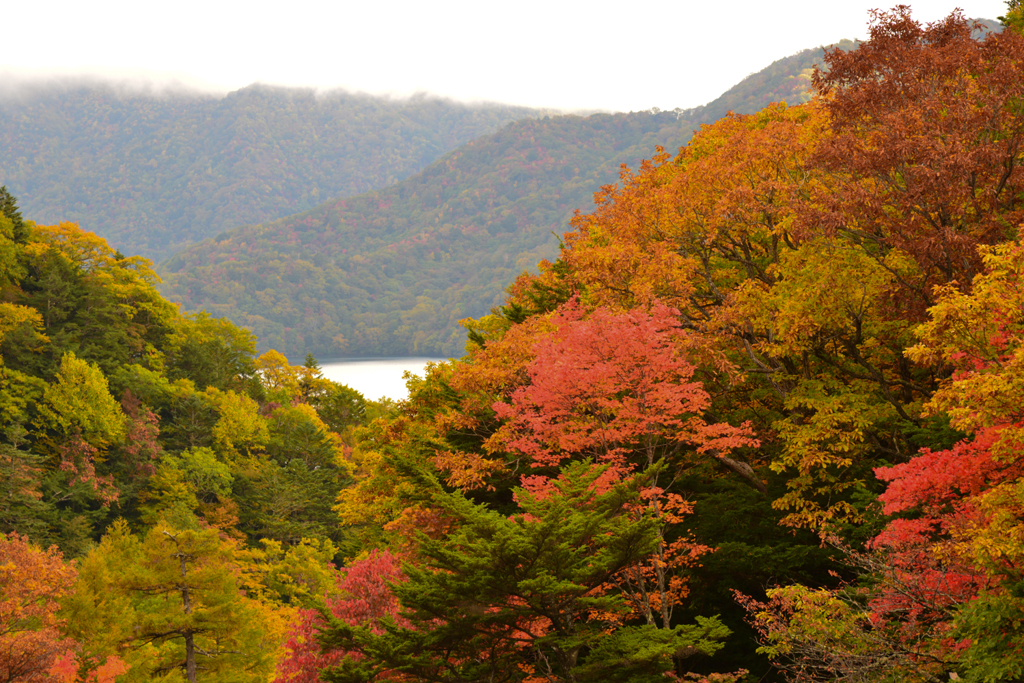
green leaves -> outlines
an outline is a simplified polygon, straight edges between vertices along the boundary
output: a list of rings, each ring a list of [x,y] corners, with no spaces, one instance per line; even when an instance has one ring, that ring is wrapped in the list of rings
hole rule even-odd
[[[983,594],[962,607],[957,617],[953,632],[954,637],[965,639],[965,647],[961,655],[961,661],[964,671],[963,680],[973,683],[992,683],[1018,681],[1024,674],[1024,649],[1021,644],[1024,636],[1024,581],[1019,576],[1004,585],[1005,591]]]
[[[432,681],[522,681],[533,675],[578,681],[650,681],[675,667],[675,658],[699,652],[711,654],[728,632],[714,618],[670,629],[622,626],[631,611],[620,592],[610,584],[617,573],[647,558],[658,546],[657,520],[651,515],[630,512],[639,501],[638,482],[632,481],[609,487],[601,480],[606,468],[587,462],[571,463],[542,495],[518,489],[519,511],[509,518],[472,502],[459,493],[444,493],[434,481],[432,499],[442,515],[456,526],[451,533],[438,538],[421,537],[415,562],[405,565],[406,581],[391,586],[402,605],[401,617],[411,624],[402,628],[393,621],[381,621],[374,627],[358,628],[332,620],[322,640],[329,647],[361,652],[369,662],[353,657],[324,676],[331,681],[369,680],[370,672],[384,669],[404,672]],[[607,657],[616,662],[611,674]]]
[[[240,590],[235,544],[220,537],[216,530],[202,526],[185,511],[174,524],[161,519],[142,539],[132,535],[123,521],[114,524],[97,549],[83,561],[79,586],[68,608],[76,635],[89,647],[101,651],[118,648],[131,666],[127,681],[182,680],[196,681],[196,670],[202,670],[202,681],[265,681],[272,671],[273,628],[262,608]]]
[[[124,435],[125,418],[120,406],[110,394],[107,379],[97,367],[76,357],[74,353],[66,353],[62,359],[57,377],[45,390],[39,413],[42,424],[67,436],[79,433],[90,443],[98,447],[106,446],[120,439]]]

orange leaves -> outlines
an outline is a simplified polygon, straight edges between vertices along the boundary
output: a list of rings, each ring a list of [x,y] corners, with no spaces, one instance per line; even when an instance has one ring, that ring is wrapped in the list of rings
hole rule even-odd
[[[73,566],[64,562],[60,552],[54,547],[43,551],[15,533],[8,536],[0,535],[0,678],[12,681],[43,681],[58,657],[76,644],[62,635],[62,621],[58,615],[59,602],[73,587],[77,574]]]
[[[594,196],[599,208],[592,214],[575,216],[571,222],[575,231],[565,234],[566,260],[572,269],[574,278],[586,287],[595,304],[624,308],[651,303],[656,298],[674,303],[685,299],[690,292],[688,272],[695,265],[692,260],[677,254],[670,245],[663,245],[663,234],[674,232],[670,226],[678,220],[674,207],[662,198],[677,172],[668,155],[660,150],[653,160],[644,162],[635,175],[624,168],[621,173],[621,189],[609,185]],[[651,258],[651,250],[657,250],[657,258]]]
[[[75,683],[81,679],[84,683],[114,683],[116,677],[128,672],[129,668],[119,657],[113,656],[108,658],[99,666],[86,674],[83,678],[79,679],[79,663],[72,652],[67,652],[56,660],[49,670],[48,673],[56,683]]]
[[[686,536],[669,541],[665,537],[669,530],[677,528],[692,511],[692,504],[677,494],[667,493],[658,487],[650,487],[640,493],[661,525],[659,546],[653,556],[644,561],[623,570],[613,580],[631,608],[633,616],[654,623],[659,616],[663,616],[665,626],[670,622],[673,609],[676,605],[682,604],[689,593],[685,572],[687,568],[698,566],[699,558],[713,549]]]
[[[904,283],[904,294],[915,298],[919,315],[929,303],[930,286],[972,276],[980,266],[974,246],[1007,238],[1009,227],[1024,219],[1024,178],[1018,160],[1024,137],[1024,120],[1018,107],[1024,92],[1020,71],[1024,61],[1024,37],[1013,32],[991,33],[975,41],[970,23],[959,12],[926,27],[912,20],[909,7],[902,6],[889,12],[875,12],[870,39],[852,52],[832,51],[827,53],[828,70],[815,73],[814,81],[835,132],[816,153],[813,161],[828,172],[831,193],[821,196],[823,211],[809,213],[803,232],[827,229],[846,232],[883,253],[892,246],[912,255],[921,267],[921,276]]]
[[[574,218],[574,231],[565,237],[569,249],[564,258],[574,268],[573,277],[587,288],[588,301],[620,307],[649,306],[656,298],[681,309],[690,320],[703,321],[712,313],[707,307],[722,304],[730,289],[746,277],[772,281],[767,271],[787,242],[795,204],[811,179],[803,164],[822,132],[822,116],[815,106],[788,108],[779,104],[753,116],[728,116],[715,124],[703,127],[675,161],[662,152],[633,174],[623,171],[621,189],[609,187],[597,196],[598,208],[593,214]]]
[[[676,340],[682,334],[672,309],[658,305],[650,314],[636,311],[617,315],[600,308],[585,318],[576,303],[560,309],[550,321],[556,331],[533,342],[534,359],[527,369],[529,383],[513,392],[508,401],[495,403],[495,412],[507,422],[484,444],[489,451],[524,455],[537,466],[555,466],[568,457],[589,456],[610,464],[641,463],[648,467],[666,454],[679,453],[684,444],[698,450],[706,448],[725,449],[754,443],[747,429],[720,425],[709,427],[700,417],[711,401],[699,382],[693,381],[694,366],[680,355]]]
[[[446,480],[449,485],[467,490],[481,489],[494,490],[493,486],[487,483],[488,478],[504,469],[504,465],[500,460],[488,458],[476,453],[462,451],[444,450],[437,453],[432,460],[433,464],[439,471],[448,473]]]

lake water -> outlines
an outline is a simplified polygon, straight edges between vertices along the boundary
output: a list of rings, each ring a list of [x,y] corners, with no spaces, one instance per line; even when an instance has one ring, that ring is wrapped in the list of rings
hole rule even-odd
[[[427,363],[448,359],[441,358],[407,357],[405,358],[361,358],[326,360],[320,363],[324,377],[346,385],[360,392],[367,400],[379,400],[384,397],[399,400],[407,398],[408,392],[402,375],[406,370],[422,377]]]

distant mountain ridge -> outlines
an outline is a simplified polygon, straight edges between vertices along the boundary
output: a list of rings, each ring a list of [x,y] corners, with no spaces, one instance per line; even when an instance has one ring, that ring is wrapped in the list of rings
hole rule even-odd
[[[428,95],[396,100],[355,93],[253,85],[220,97],[187,90],[157,94],[101,83],[0,84],[0,182],[19,198],[24,213],[40,222],[75,221],[102,236],[123,252],[162,260],[183,247],[237,226],[264,222],[313,207],[332,197],[354,195],[388,186],[419,171],[450,150],[515,120],[542,115],[542,110],[497,104],[468,105]]]
[[[742,114],[753,113],[774,102],[784,102],[793,105],[811,100],[811,79],[814,67],[823,64],[825,49],[820,47],[803,50],[790,56],[777,60],[767,67],[747,77],[709,104],[686,111],[687,118],[703,123],[717,120],[730,111]],[[858,43],[852,40],[843,40],[829,47],[849,51]]]
[[[672,113],[645,113],[555,117],[521,121],[464,145],[418,174],[394,186],[351,198],[340,198],[303,213],[266,224],[237,229],[177,254],[159,266],[164,294],[188,310],[203,308],[255,330],[262,345],[297,357],[309,350],[322,357],[348,352],[355,355],[458,354],[464,342],[457,320],[485,312],[500,301],[505,287],[517,274],[558,251],[556,237],[575,208],[585,205],[599,185],[613,181],[619,163],[633,163],[659,143],[681,144],[690,131]],[[334,341],[339,334],[349,342],[347,347]]]
[[[519,121],[462,146],[419,173],[391,187],[357,196],[332,200],[313,209],[269,223],[234,229],[179,253],[159,266],[165,295],[189,310],[204,309],[255,330],[263,347],[273,347],[297,359],[308,351],[322,357],[345,354],[375,356],[416,354],[461,355],[465,335],[457,320],[482,315],[502,300],[504,287],[520,272],[557,253],[557,238],[575,209],[588,210],[594,190],[616,181],[620,164],[635,165],[654,154],[657,144],[673,151],[690,140],[694,127],[715,121],[730,110],[749,114],[776,100],[795,104],[808,100],[811,69],[824,57],[822,48],[789,56],[749,77],[706,106],[687,110],[549,117]]]

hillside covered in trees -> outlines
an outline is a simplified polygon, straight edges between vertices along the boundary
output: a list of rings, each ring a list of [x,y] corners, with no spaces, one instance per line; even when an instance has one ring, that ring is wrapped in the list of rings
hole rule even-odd
[[[155,275],[143,257],[123,257],[102,240],[70,223],[47,226],[23,220],[14,198],[4,188],[0,192],[0,434],[0,678],[13,681],[150,681],[178,675],[179,659],[191,658],[191,681],[197,665],[204,678],[246,672],[242,680],[266,680],[273,674],[286,622],[303,595],[316,595],[331,583],[327,563],[335,560],[347,538],[331,509],[339,490],[353,481],[352,430],[375,413],[357,392],[321,378],[314,361],[295,368],[273,351],[256,358],[254,336],[225,320],[183,315],[154,290]],[[29,542],[54,547],[43,553]],[[66,565],[60,555],[80,562]]]
[[[557,251],[557,237],[575,208],[585,203],[595,188],[612,179],[620,163],[635,163],[663,140],[681,141],[687,129],[671,114],[566,116],[522,121],[465,145],[422,172],[390,188],[357,197],[334,200],[311,211],[268,224],[239,229],[175,255],[160,266],[164,293],[190,310],[203,309],[254,330],[263,344],[296,358],[309,351],[322,356],[352,355],[459,355],[465,344],[459,319],[483,314],[502,300],[504,288],[518,273]]]
[[[959,12],[924,27],[903,7],[874,14],[869,39],[850,52],[832,51],[807,103],[731,115],[701,129],[685,147],[627,170],[572,222],[555,259],[517,277],[497,310],[467,323],[467,353],[409,380],[409,400],[377,404],[320,377],[315,357],[296,367],[274,350],[257,356],[252,333],[207,314],[182,314],[156,292],[151,267],[70,224],[44,225],[23,219],[15,198],[0,190],[0,675],[16,681],[263,683],[633,683],[1018,682],[1024,674],[1024,169],[1024,9],[1012,2],[1005,32],[978,36]]]
[[[458,320],[482,315],[501,302],[504,288],[518,273],[557,253],[558,239],[575,210],[588,204],[597,188],[616,181],[621,164],[633,166],[654,154],[658,145],[674,150],[687,142],[698,125],[716,120],[732,109],[749,114],[770,101],[806,102],[812,67],[822,59],[823,50],[806,50],[756,73],[707,106],[688,111],[546,117],[520,121],[464,145],[420,173],[389,188],[354,197],[339,197],[307,212],[269,223],[226,232],[185,250],[160,265],[164,294],[189,310],[203,310],[229,318],[255,332],[264,348],[275,348],[296,359],[309,352],[322,356],[460,355],[464,348],[464,334]]]
[[[72,221],[106,239],[121,253],[161,260],[185,246],[237,226],[267,221],[311,208],[333,197],[354,195],[388,186],[423,169],[448,151],[513,121],[542,114],[529,108],[484,104],[471,106],[425,95],[399,100],[341,91],[315,92],[311,90],[253,85],[222,97],[189,91],[154,92],[100,82],[0,83],[0,182],[20,198],[23,209],[41,221]]]
[[[497,104],[468,105],[429,96],[393,99],[343,91],[315,92],[311,90],[255,85],[221,96],[186,90],[154,90],[101,81],[0,81],[0,182],[18,197],[24,210],[42,222],[72,221],[104,238],[122,253],[161,261],[186,246],[242,225],[262,223],[314,208],[325,201],[381,189],[407,178],[461,145],[515,121],[555,113]],[[810,50],[779,61],[754,80],[747,79],[697,117],[686,115],[692,121],[714,121],[729,109],[749,113],[772,101],[797,102],[806,97],[810,67],[820,60],[821,50]]]

